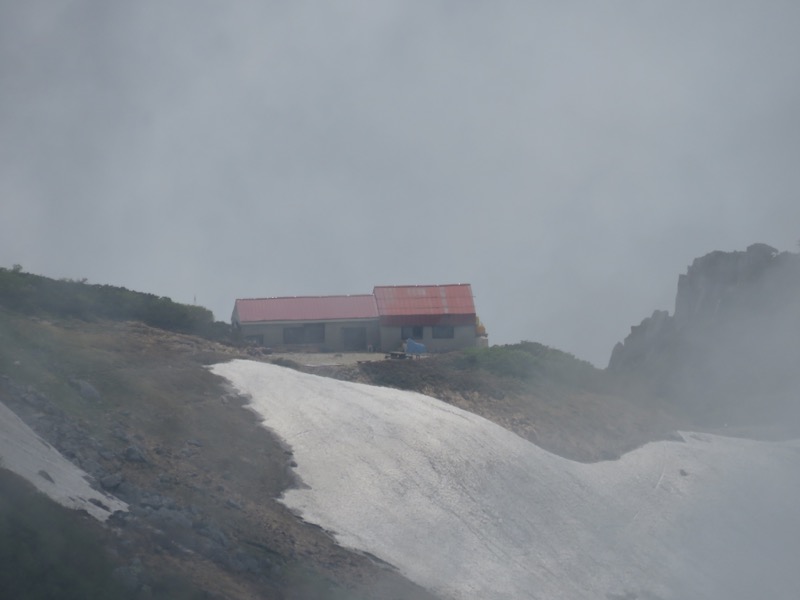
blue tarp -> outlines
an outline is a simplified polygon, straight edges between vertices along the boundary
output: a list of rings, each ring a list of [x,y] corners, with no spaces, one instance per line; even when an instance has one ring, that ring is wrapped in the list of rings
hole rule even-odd
[[[406,354],[424,354],[428,352],[425,345],[417,342],[410,338],[406,339]]]

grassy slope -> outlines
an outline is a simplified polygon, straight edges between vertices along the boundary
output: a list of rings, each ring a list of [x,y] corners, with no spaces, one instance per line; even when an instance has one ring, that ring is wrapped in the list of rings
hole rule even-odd
[[[180,543],[182,531],[151,531],[145,527],[124,530],[129,543],[116,549],[121,565],[140,558],[152,581],[150,588],[165,598],[182,597],[174,593],[176,580],[192,581],[216,598],[425,598],[425,593],[401,578],[372,564],[368,559],[339,549],[323,531],[303,524],[273,499],[292,483],[290,459],[282,447],[203,365],[239,355],[235,349],[191,336],[151,328],[138,323],[104,321],[90,322],[26,316],[0,308],[0,371],[18,384],[31,385],[48,397],[95,440],[115,454],[110,460],[98,458],[105,471],[119,473],[131,484],[172,498],[181,509],[191,506],[200,521],[212,522],[231,542],[230,553],[246,553],[271,566],[256,573],[240,573],[201,555],[183,552],[177,544],[165,543],[164,536]],[[69,383],[72,378],[87,381],[99,391],[100,399],[86,399]],[[126,448],[133,444],[142,449],[149,462],[142,464],[122,459]],[[36,415],[27,415],[35,426]],[[184,597],[195,597],[189,588]]]

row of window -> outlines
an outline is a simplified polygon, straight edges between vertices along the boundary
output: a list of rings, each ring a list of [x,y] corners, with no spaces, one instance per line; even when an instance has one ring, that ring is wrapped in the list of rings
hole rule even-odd
[[[287,345],[320,344],[325,343],[325,324],[307,324],[291,327],[284,327],[283,332],[283,343]],[[345,346],[361,347],[366,345],[366,328],[362,327],[348,328],[343,329]],[[409,338],[420,341],[424,339],[424,326],[402,326],[401,331],[401,341]],[[454,326],[431,326],[431,336],[435,339],[453,339],[455,335]],[[264,338],[262,334],[245,336],[246,340],[262,345],[264,344]]]
[[[308,324],[303,326],[287,327],[283,328],[283,343],[288,345],[291,344],[308,344],[323,343],[325,340],[325,324]]]
[[[431,327],[432,339],[453,339],[455,335],[455,331],[453,326],[440,325]],[[409,338],[416,340],[422,340],[424,337],[424,326],[403,326],[401,329],[401,339],[405,340]]]
[[[288,345],[303,344],[317,344],[324,343],[325,339],[325,324],[307,324],[302,326],[288,327],[283,328],[283,343]],[[411,339],[420,340],[424,339],[424,326],[403,326],[401,329],[401,340]],[[455,331],[453,326],[440,325],[431,327],[431,335],[433,339],[453,339],[455,336]]]

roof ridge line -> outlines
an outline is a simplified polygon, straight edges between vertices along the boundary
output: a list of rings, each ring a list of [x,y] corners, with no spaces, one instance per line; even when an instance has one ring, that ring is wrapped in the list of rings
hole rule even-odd
[[[306,295],[284,296],[255,297],[247,298],[238,298],[234,301],[259,300],[267,300],[290,299],[313,298],[334,298],[357,297],[374,297],[374,294],[370,293],[362,293],[358,294],[338,294],[316,295]]]

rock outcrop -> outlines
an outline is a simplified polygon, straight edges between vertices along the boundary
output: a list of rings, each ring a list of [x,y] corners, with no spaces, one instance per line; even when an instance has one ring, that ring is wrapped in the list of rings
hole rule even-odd
[[[635,378],[652,392],[709,419],[724,420],[778,419],[797,409],[800,378],[797,373],[800,357],[800,255],[777,250],[765,244],[752,244],[746,251],[728,252],[716,251],[696,259],[684,274],[679,276],[674,315],[659,311],[632,328],[628,337],[613,349],[608,370]]]

